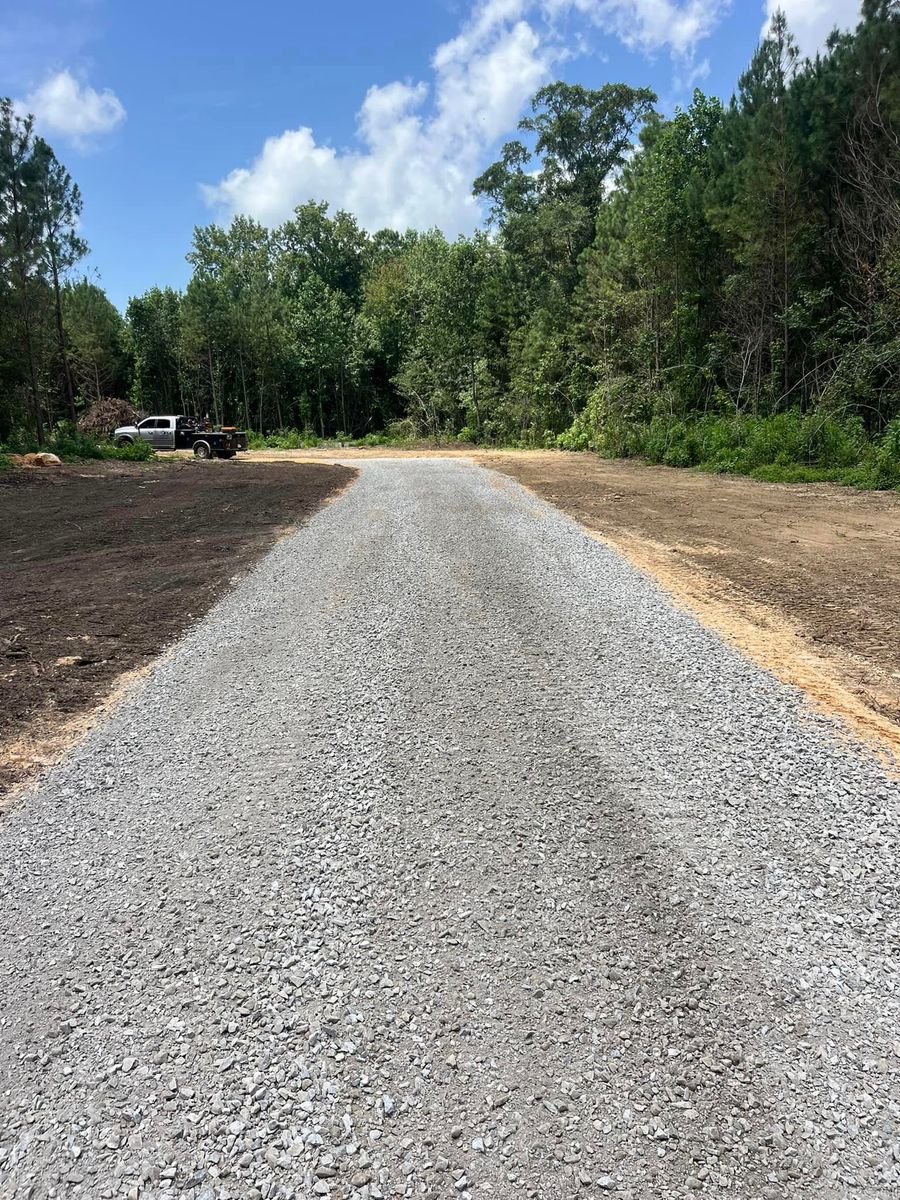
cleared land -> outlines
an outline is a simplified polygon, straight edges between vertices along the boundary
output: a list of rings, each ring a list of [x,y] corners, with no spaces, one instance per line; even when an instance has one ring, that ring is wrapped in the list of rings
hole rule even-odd
[[[325,464],[306,466],[161,461],[153,464],[93,464],[0,472],[0,793],[49,761],[80,731],[80,720],[101,702],[119,678],[146,665],[288,529],[298,525],[353,478],[353,470]]]
[[[900,786],[786,689],[669,602],[653,582],[513,481],[457,461],[367,461],[353,486],[272,550],[79,747],[0,823],[0,1196],[177,1200],[380,1200],[400,1196],[648,1200],[893,1200],[900,1186],[897,946]]]
[[[508,475],[579,522],[648,573],[708,625],[786,683],[802,688],[822,711],[840,717],[855,733],[900,757],[900,494],[856,491],[831,485],[787,486],[618,461],[607,462],[587,453],[445,450],[401,452],[402,457],[468,458]],[[252,458],[333,461],[335,452],[262,452]],[[396,450],[339,451],[341,462],[387,457]]]
[[[788,683],[803,688],[822,709],[841,716],[854,730],[900,752],[900,494],[856,491],[829,485],[785,486],[623,462],[606,462],[588,454],[507,454],[478,457],[481,462],[501,470],[600,535],[654,577],[710,625]]]

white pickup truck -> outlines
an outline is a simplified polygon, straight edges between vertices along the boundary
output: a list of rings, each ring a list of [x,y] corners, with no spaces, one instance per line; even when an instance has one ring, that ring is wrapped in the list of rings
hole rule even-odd
[[[220,458],[233,458],[238,451],[247,449],[247,434],[243,431],[227,427],[214,430],[206,427],[194,418],[182,415],[147,417],[136,424],[117,428],[113,436],[116,445],[126,445],[142,440],[148,442],[156,450],[191,449],[196,457],[201,459]]]

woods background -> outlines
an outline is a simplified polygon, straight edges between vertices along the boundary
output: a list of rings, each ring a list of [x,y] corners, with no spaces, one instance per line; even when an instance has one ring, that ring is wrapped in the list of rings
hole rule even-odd
[[[285,445],[321,438],[417,438],[586,449],[777,478],[837,478],[864,486],[900,485],[900,12],[894,0],[864,0],[861,24],[853,34],[835,34],[817,59],[800,61],[784,17],[777,16],[726,106],[697,90],[689,107],[663,119],[652,91],[616,83],[594,90],[559,82],[540,89],[516,139],[473,184],[491,213],[486,230],[450,243],[438,232],[363,231],[352,215],[309,202],[276,230],[239,216],[227,227],[196,228],[188,257],[193,273],[184,292],[155,287],[118,312],[95,281],[76,274],[87,248],[77,232],[82,198],[52,150],[7,100],[0,110],[0,442],[13,449],[52,443],[107,396],[127,398],[138,411],[207,414]]]

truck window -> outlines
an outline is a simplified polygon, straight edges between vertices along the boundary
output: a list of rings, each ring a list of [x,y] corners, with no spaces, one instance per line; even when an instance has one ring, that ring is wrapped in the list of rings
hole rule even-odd
[[[154,418],[148,418],[138,424],[137,428],[142,430],[156,428],[158,427],[158,421]]]

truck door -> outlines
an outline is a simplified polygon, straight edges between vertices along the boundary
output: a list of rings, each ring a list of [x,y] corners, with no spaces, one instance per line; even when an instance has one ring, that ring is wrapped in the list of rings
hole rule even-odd
[[[159,419],[156,433],[157,439],[154,443],[157,449],[175,449],[175,435],[176,419],[173,417]]]
[[[140,438],[147,442],[152,446],[156,446],[156,440],[158,433],[158,418],[148,418],[138,423],[137,428]]]

